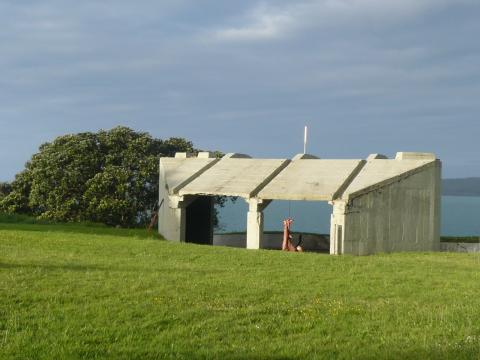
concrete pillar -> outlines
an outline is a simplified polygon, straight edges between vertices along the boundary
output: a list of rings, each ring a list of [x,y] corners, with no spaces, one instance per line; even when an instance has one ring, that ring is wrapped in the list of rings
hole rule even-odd
[[[247,216],[247,236],[246,245],[247,249],[260,249],[262,245],[263,234],[264,220],[263,210],[267,207],[271,200],[265,200],[254,198],[246,200],[249,204],[249,210]]]
[[[330,254],[335,255],[339,255],[344,253],[345,225],[345,201],[334,201],[330,203],[333,205],[333,212],[331,216],[330,233]]]
[[[163,204],[159,212],[159,230],[163,237],[168,240],[181,242],[185,242],[186,238],[186,208],[195,198],[194,196],[184,197],[171,195],[167,197],[167,204]]]
[[[336,234],[335,227],[335,220],[333,212],[331,215],[330,226],[330,254],[332,255],[337,254]]]
[[[186,216],[186,209],[181,207],[175,207],[173,208],[169,206],[169,202],[167,197],[167,202],[162,203],[162,205],[159,210],[158,219],[158,228],[159,232],[165,239],[173,241],[178,241],[180,242],[185,240]]]
[[[172,241],[185,242],[186,226],[186,208],[182,207],[176,208],[170,208],[171,215],[170,219],[171,223],[169,225],[170,230],[168,239]]]
[[[247,236],[246,245],[247,249],[259,249],[262,243],[263,233],[263,225],[264,227],[263,218],[263,212],[259,211],[249,211],[247,215]]]

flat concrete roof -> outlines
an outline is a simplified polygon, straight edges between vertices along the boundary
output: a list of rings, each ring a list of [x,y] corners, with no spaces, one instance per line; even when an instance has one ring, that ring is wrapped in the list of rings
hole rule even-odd
[[[389,182],[394,181],[400,177],[408,175],[416,171],[429,164],[434,164],[436,160],[427,160],[423,159],[419,160],[377,159],[368,160],[365,165],[344,192],[343,197],[350,197],[369,190],[373,187],[381,186]]]
[[[366,160],[352,159],[348,160],[334,159],[319,159],[307,154],[297,155],[293,160],[281,159],[253,159],[241,154],[228,154],[221,159],[209,158],[210,154],[203,153],[198,157],[188,157],[188,154],[180,154],[175,158],[160,158],[161,174],[165,175],[165,182],[170,195],[210,195],[239,196],[247,199],[254,197],[269,200],[307,200],[328,201],[340,198],[350,198],[410,175],[436,162],[435,155],[430,153],[404,153],[397,153],[396,159],[387,159],[384,155],[372,154]]]
[[[168,188],[169,193],[173,194],[177,193],[179,189],[198,176],[204,171],[219,161],[219,159],[211,158],[173,158],[163,157],[160,161],[160,167],[164,169],[163,173],[165,174],[165,182]]]
[[[179,192],[179,196],[196,194],[213,195],[238,196],[248,198],[255,196],[257,191],[261,189],[266,184],[288,164],[289,160],[285,159],[261,159],[239,158],[222,158],[219,162],[184,187]]]
[[[293,161],[272,180],[264,189],[259,192],[258,197],[263,199],[282,200],[316,200],[329,201],[334,199],[343,190],[345,185],[355,173],[356,169],[360,168],[364,160],[348,160],[314,159],[301,159]]]

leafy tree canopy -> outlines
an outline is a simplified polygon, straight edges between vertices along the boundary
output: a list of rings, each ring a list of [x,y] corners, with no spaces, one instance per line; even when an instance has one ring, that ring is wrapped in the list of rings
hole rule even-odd
[[[12,188],[11,184],[7,182],[0,182],[0,200],[4,198],[6,196],[11,192]]]
[[[110,225],[133,226],[146,222],[157,199],[158,173],[158,161],[160,156],[173,156],[175,152],[196,152],[191,142],[181,138],[172,138],[165,140],[152,138],[148,133],[136,132],[126,127],[117,127],[108,131],[90,132],[61,136],[50,143],[43,144],[27,164],[24,170],[16,176],[10,187],[0,195],[0,209],[7,212],[31,214],[40,218],[58,221],[90,221],[106,223]]]

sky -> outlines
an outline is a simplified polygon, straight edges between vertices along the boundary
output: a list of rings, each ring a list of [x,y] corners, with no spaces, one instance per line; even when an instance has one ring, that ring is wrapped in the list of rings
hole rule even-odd
[[[147,132],[156,138],[184,137],[192,141],[197,148],[249,154],[254,157],[289,158],[303,151],[303,126],[309,126],[308,152],[323,158],[365,158],[372,153],[380,153],[393,157],[397,151],[433,152],[442,160],[444,178],[480,176],[480,158],[477,144],[480,131],[480,0],[308,0],[286,1],[162,0],[124,1],[0,0],[0,181],[11,181],[40,145],[64,134],[111,128],[120,125]]]

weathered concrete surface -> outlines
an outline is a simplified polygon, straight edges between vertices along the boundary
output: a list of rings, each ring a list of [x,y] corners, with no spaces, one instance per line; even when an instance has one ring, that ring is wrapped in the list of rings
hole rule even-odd
[[[160,158],[160,181],[168,191],[169,194],[173,194],[177,192],[179,188],[185,185],[211,166],[220,160],[218,159],[202,157],[203,158],[184,157],[186,158]]]
[[[380,187],[349,199],[345,206],[343,224],[343,239],[339,239],[342,243],[340,253],[346,254],[365,255],[381,252],[420,251],[439,251],[440,235],[440,162],[433,162],[434,166],[424,167],[422,171],[414,173],[407,177],[401,177],[398,181],[387,183]]]
[[[334,200],[336,201],[330,202],[333,206],[330,225],[330,254],[335,255],[339,255],[344,253],[344,240],[345,216],[346,202],[341,200]]]
[[[248,199],[249,206],[249,210],[247,214],[247,236],[246,245],[247,249],[259,249],[263,246],[264,224],[264,217],[263,210],[270,204],[270,200],[265,201],[260,199],[254,198]]]
[[[303,234],[301,246],[308,251],[329,252],[329,235],[311,234]],[[245,248],[246,246],[246,234],[215,234],[213,238],[213,245],[217,245],[234,247]],[[261,249],[275,249],[280,250],[282,245],[283,237],[283,233],[269,233],[267,232],[263,234],[262,244]],[[297,243],[299,234],[294,232],[293,237],[293,244]]]
[[[159,233],[165,238],[174,241],[185,241],[186,229],[186,208],[196,197],[180,197],[175,195],[181,187],[191,181],[204,171],[220,160],[209,158],[203,153],[200,154],[201,158],[193,157],[189,154],[185,153],[177,153],[175,158],[161,158],[159,165],[159,202],[158,221]]]
[[[398,153],[393,160],[384,159],[384,155],[372,154],[366,160],[323,160],[307,154],[297,155],[293,161],[284,159],[253,159],[241,154],[229,154],[220,160],[209,158],[210,154],[205,153],[194,159],[188,154],[180,154],[176,159],[162,158],[160,162],[160,190],[159,231],[168,240],[185,241],[188,212],[192,213],[192,202],[201,195],[243,196],[250,204],[247,216],[247,233],[245,245],[252,249],[267,247],[263,232],[263,210],[272,199],[329,201],[333,206],[330,236],[330,253],[364,255],[380,252],[405,251],[431,251],[439,249],[441,164],[432,153]],[[198,231],[188,226],[190,233]]]
[[[447,252],[459,252],[472,253],[476,253],[480,252],[480,243],[459,243],[441,242],[440,245],[440,251]]]
[[[360,171],[343,193],[342,198],[345,199],[355,197],[362,193],[370,191],[376,187],[382,187],[390,183],[398,181],[402,177],[407,177],[411,174],[417,171],[421,171],[423,167],[430,165],[431,166],[435,166],[435,160],[400,160],[378,159],[372,159],[367,161],[365,165]]]
[[[382,154],[374,153],[375,154],[370,154],[367,158],[367,162],[368,160],[381,159],[388,159],[388,157],[387,156]]]
[[[435,160],[436,158],[435,154],[433,153],[410,152],[397,152],[395,159],[398,160]]]
[[[252,211],[248,211],[247,216],[247,230],[246,249],[260,249],[262,245],[263,241],[263,235],[264,219],[263,212]]]
[[[240,196],[248,199],[252,197],[280,171],[288,164],[289,160],[283,159],[259,159],[237,158],[222,158],[219,162],[199,176],[179,191],[180,195],[198,194],[211,195]]]
[[[163,203],[159,210],[159,216],[158,214],[159,224],[158,222],[159,229],[159,233],[166,239],[173,241],[184,242],[186,233],[186,207],[181,207],[173,208],[168,205],[168,203]]]
[[[267,185],[259,192],[258,197],[263,199],[286,200],[310,200],[329,201],[335,198],[344,185],[347,184],[364,163],[364,160],[335,160],[313,159],[302,159],[293,161],[283,170]]]

